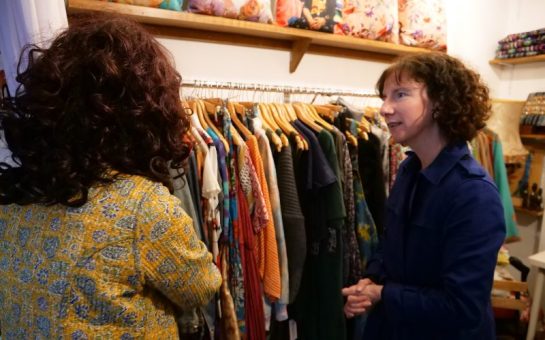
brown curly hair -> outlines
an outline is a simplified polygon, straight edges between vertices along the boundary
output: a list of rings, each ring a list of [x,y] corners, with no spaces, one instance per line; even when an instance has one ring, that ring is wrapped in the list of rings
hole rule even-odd
[[[489,92],[488,88],[482,81],[479,74],[469,69],[459,60],[444,53],[436,52],[430,52],[406,56],[399,59],[383,72],[376,85],[377,91],[382,98],[385,81],[392,73],[398,82],[405,76],[426,85],[428,96],[434,105],[434,117],[449,143],[453,143],[472,140],[480,129],[484,127],[490,111]]]
[[[18,70],[17,80],[20,84],[15,95],[5,103],[8,109],[0,117],[6,140],[16,167],[0,162],[0,204],[60,203],[69,206],[79,206],[87,202],[89,187],[113,182],[121,173],[139,175],[164,184],[172,190],[169,168],[181,168],[192,146],[186,140],[189,120],[182,107],[179,94],[181,77],[174,67],[169,53],[141,26],[127,19],[115,15],[79,15],[70,22],[70,27],[55,38],[49,48],[41,48],[35,45],[28,46],[22,51],[19,70],[25,57],[28,63],[23,71]]]

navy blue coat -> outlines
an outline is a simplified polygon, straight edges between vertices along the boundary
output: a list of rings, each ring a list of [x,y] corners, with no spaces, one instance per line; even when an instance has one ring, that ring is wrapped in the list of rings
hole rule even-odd
[[[370,313],[364,335],[364,340],[379,339],[405,339],[409,340],[444,339],[482,340],[495,339],[495,328],[490,299],[494,271],[498,251],[505,238],[505,226],[503,210],[497,188],[485,171],[473,158],[465,143],[444,148],[429,167],[420,172],[420,161],[413,152],[401,165],[396,182],[388,198],[384,236],[377,256],[368,264],[367,275],[384,284],[382,299]]]

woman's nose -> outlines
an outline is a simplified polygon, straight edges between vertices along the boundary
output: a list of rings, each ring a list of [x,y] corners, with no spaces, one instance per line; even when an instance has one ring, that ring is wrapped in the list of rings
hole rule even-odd
[[[384,116],[388,115],[393,113],[393,108],[391,104],[386,100],[384,100],[382,105],[380,109],[380,114]]]

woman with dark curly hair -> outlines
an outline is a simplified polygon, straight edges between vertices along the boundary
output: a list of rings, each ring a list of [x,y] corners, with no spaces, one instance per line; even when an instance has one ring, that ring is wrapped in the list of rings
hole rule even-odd
[[[492,180],[472,157],[467,144],[484,125],[489,111],[488,90],[475,72],[465,67],[459,60],[442,53],[425,53],[402,58],[383,72],[377,84],[377,89],[383,101],[381,111],[396,142],[409,146],[412,150],[400,167],[396,181],[388,199],[384,235],[377,256],[369,262],[365,278],[353,286],[342,290],[347,299],[344,313],[349,317],[370,311],[364,333],[364,339],[495,339],[495,330],[490,297],[497,254],[505,236],[505,224],[499,194]]]
[[[49,48],[27,47],[21,58],[28,60],[28,66],[18,74],[19,87],[15,96],[6,103],[8,110],[1,116],[1,125],[15,165],[0,164],[0,308],[0,321],[3,337],[18,339],[34,337],[84,339],[97,337],[122,339],[143,338],[169,339],[178,337],[174,311],[206,304],[220,285],[221,278],[204,244],[196,237],[190,217],[180,208],[180,201],[168,192],[172,190],[168,168],[180,168],[191,148],[185,137],[189,124],[179,98],[180,76],[176,71],[166,50],[139,25],[122,18],[106,16],[85,16],[71,22],[69,28],[56,37]]]

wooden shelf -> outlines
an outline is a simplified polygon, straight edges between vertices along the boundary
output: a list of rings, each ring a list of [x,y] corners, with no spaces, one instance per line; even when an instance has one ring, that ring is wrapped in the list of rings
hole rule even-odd
[[[522,213],[530,216],[537,217],[542,217],[543,215],[543,211],[541,210],[535,211],[537,210],[531,210],[523,208],[518,206],[514,206],[516,212]]]
[[[498,65],[502,66],[511,65],[523,64],[541,62],[545,62],[545,53],[540,55],[525,57],[515,58],[497,59],[493,59],[488,62],[492,65]]]
[[[146,25],[154,34],[179,37],[185,39],[233,44],[236,45],[253,46],[289,50],[291,54],[289,69],[293,74],[306,52],[313,53],[355,58],[390,63],[397,56],[414,53],[429,52],[429,50],[390,43],[292,28],[260,23],[167,10],[92,0],[69,0],[67,7],[68,13],[87,12],[107,12],[121,14]]]
[[[545,134],[521,134],[520,136],[522,140],[523,139],[536,142],[545,142]]]

